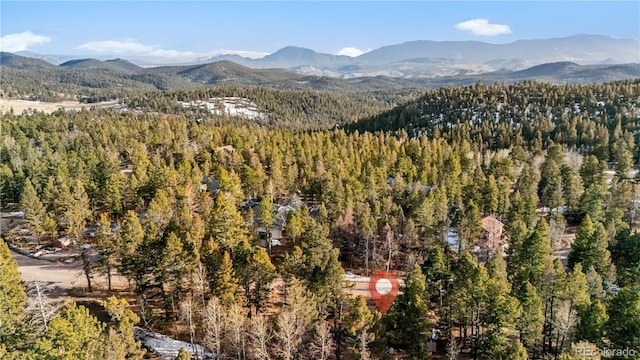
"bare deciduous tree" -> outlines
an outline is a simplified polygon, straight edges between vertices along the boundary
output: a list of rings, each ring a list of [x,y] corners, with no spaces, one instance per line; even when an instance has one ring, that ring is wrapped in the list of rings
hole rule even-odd
[[[457,340],[455,338],[451,338],[448,343],[447,345],[445,359],[448,360],[457,360],[461,351],[461,343]]]
[[[269,349],[271,348],[272,336],[269,320],[262,315],[258,315],[252,318],[249,331],[249,340],[250,358],[257,360],[271,360]]]
[[[280,312],[276,320],[277,326],[276,336],[278,341],[278,346],[276,348],[276,355],[284,360],[292,360],[297,358],[298,350],[302,342],[305,329],[301,324],[300,317],[295,308],[296,307],[287,307]]]
[[[194,270],[192,274],[192,289],[195,296],[199,296],[201,303],[201,305],[204,309],[207,305],[205,297],[208,291],[208,282],[207,277],[206,268],[200,263]]]
[[[196,326],[194,313],[196,309],[196,305],[194,299],[189,293],[185,298],[180,304],[180,317],[187,327],[190,337],[191,348],[196,351],[195,352],[196,359],[198,355],[197,350],[198,350],[195,344]]]
[[[571,333],[573,330],[577,320],[575,311],[573,311],[571,301],[566,300],[559,303],[556,311],[557,313],[553,321],[554,328],[557,332],[557,336],[556,351],[562,352],[564,348],[565,344],[564,343],[566,339],[570,338]]]
[[[222,353],[222,342],[224,335],[224,310],[217,297],[212,297],[207,304],[203,315],[203,319],[205,330],[205,344],[215,355],[216,359],[220,358]]]
[[[227,311],[225,325],[226,323],[226,330],[227,340],[230,346],[235,352],[235,359],[241,360],[245,358],[245,322],[246,318],[244,317],[245,312],[242,306],[237,303],[233,303]]]
[[[334,348],[333,339],[332,340],[329,324],[325,321],[321,321],[315,328],[315,332],[313,340],[310,345],[310,354],[313,359],[324,360],[329,359],[334,352]]]
[[[359,337],[359,348],[360,360],[371,360],[371,355],[368,349],[369,337],[369,336],[365,328],[361,333]]]
[[[551,240],[553,250],[561,250],[565,248],[567,244],[563,244],[563,235],[565,231],[566,227],[566,222],[562,216],[554,216],[549,222],[549,236]]]
[[[54,302],[46,299],[46,294],[50,292],[50,289],[41,281],[37,279],[27,284],[27,291],[28,299],[27,311],[32,314],[30,324],[36,329],[38,334],[45,333],[48,329],[48,323],[58,312],[65,304],[64,302]]]

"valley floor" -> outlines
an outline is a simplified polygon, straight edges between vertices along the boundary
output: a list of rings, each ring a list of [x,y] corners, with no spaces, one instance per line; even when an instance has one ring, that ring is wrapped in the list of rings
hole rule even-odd
[[[46,102],[12,99],[0,99],[0,114],[11,111],[12,108],[14,114],[19,114],[26,110],[35,110],[47,113],[52,113],[61,108],[68,110],[74,110],[78,111],[83,108],[100,107],[112,107],[118,104],[118,100],[116,100],[91,104],[80,103],[76,101]]]

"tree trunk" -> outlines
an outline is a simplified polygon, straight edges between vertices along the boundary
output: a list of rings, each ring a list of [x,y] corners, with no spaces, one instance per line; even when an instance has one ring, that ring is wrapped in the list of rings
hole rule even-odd
[[[111,266],[109,263],[107,266],[107,272],[108,286],[108,290],[111,291],[112,291],[112,285],[111,270]]]
[[[90,263],[85,249],[83,249],[81,255],[81,256],[83,263],[83,267],[87,282],[88,288],[88,292],[92,292],[91,275]]]

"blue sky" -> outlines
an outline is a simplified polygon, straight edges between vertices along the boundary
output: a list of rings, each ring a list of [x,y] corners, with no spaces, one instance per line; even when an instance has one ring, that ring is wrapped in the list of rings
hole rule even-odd
[[[1,0],[0,4],[2,51],[28,50],[44,54],[53,54],[106,56],[147,55],[173,57],[190,57],[217,53],[246,51],[240,54],[258,56],[289,45],[300,46],[327,53],[356,55],[362,51],[413,40],[477,40],[503,44],[520,39],[558,37],[579,34],[596,34],[624,38],[640,38],[640,1],[571,1],[567,2],[547,1],[524,2],[520,1],[477,2],[448,1],[378,2],[360,1],[340,2],[336,1],[236,2],[205,1],[189,2],[155,1],[129,1],[99,2],[95,1],[43,2]]]

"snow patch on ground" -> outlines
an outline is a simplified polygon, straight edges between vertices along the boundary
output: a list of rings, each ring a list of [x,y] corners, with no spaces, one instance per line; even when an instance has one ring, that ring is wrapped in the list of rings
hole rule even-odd
[[[356,274],[350,273],[352,272],[347,272],[344,276],[344,280],[354,282],[364,282],[369,283],[370,279],[370,277],[362,276]]]
[[[198,359],[215,359],[214,354],[208,352],[205,348],[198,344],[192,345],[189,343],[169,338],[168,336],[153,332],[144,330],[138,327],[134,327],[134,332],[136,340],[141,341],[144,347],[145,347],[163,359],[174,360],[177,356],[180,349],[183,348],[191,354],[192,358],[195,358],[197,352]]]
[[[249,119],[256,119],[263,118],[265,115],[259,110],[257,105],[249,99],[236,97],[215,97],[205,101],[200,100],[192,101],[181,101],[180,103],[183,108],[196,107],[201,108],[205,108],[214,114],[219,115],[239,116],[248,118]]]

